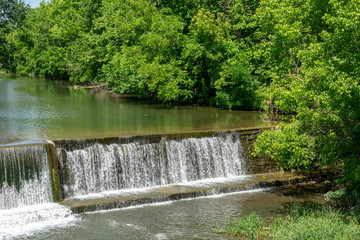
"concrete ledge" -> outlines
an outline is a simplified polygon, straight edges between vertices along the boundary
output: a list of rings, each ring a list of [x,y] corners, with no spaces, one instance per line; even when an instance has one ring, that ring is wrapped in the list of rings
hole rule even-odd
[[[274,129],[274,127],[253,127],[251,128],[241,128],[237,129],[217,130],[195,131],[188,132],[168,133],[161,134],[143,135],[121,136],[116,137],[94,138],[65,139],[56,139],[51,141],[55,143],[57,148],[63,148],[69,151],[70,150],[87,147],[96,143],[108,144],[115,143],[123,144],[135,141],[142,143],[158,143],[163,138],[174,140],[180,140],[186,138],[197,138],[219,136],[229,133],[240,133],[242,139],[249,139],[254,140],[261,132],[265,130]]]
[[[275,173],[260,174],[249,176],[249,177],[235,182],[215,183],[200,186],[194,185],[172,185],[154,188],[136,193],[132,192],[121,191],[117,194],[113,192],[107,196],[103,195],[97,199],[95,195],[87,197],[65,199],[60,204],[67,206],[75,213],[79,213],[120,208],[139,205],[177,200],[228,193],[245,191],[248,190],[297,184],[308,181],[308,178],[303,176],[285,172],[277,172]]]

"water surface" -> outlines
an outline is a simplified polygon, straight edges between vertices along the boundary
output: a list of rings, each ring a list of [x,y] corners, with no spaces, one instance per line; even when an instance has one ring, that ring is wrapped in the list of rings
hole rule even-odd
[[[128,97],[115,97],[103,91],[98,91],[87,89],[74,89],[67,82],[21,77],[4,76],[0,77],[0,144],[41,139],[96,137],[152,134],[202,130],[215,130],[247,127],[270,126],[270,122],[265,121],[261,113],[248,111],[231,111],[214,108],[194,106],[174,106],[151,103]]]
[[[237,218],[255,212],[261,216],[270,220],[283,215],[287,205],[292,203],[302,201],[311,201],[319,203],[324,203],[323,193],[325,189],[322,189],[318,186],[291,186],[273,189],[263,190],[256,190],[238,193],[176,201],[158,204],[153,204],[114,210],[75,215],[77,220],[67,227],[62,226],[40,231],[37,230],[32,233],[26,233],[27,239],[109,239],[144,240],[185,239],[189,240],[202,239],[206,239],[210,240],[217,239],[242,239],[215,233],[212,228],[214,224],[223,224],[227,218]]]

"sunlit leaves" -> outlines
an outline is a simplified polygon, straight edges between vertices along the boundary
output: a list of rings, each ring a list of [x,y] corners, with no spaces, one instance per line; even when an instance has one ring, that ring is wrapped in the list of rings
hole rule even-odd
[[[14,0],[0,0],[0,69],[4,69],[8,71],[14,71],[13,53],[14,55],[14,45],[7,39],[7,35],[13,31],[14,31],[22,26],[24,21],[25,17],[29,10],[29,6],[24,3],[25,2]]]
[[[295,124],[291,125],[285,124],[279,124],[279,131],[272,131],[270,130],[266,131],[259,137],[255,146],[255,153],[262,153],[266,154],[272,158],[276,160],[279,165],[286,169],[299,169],[304,171],[308,171],[312,168],[319,165],[316,161],[317,153],[315,149],[315,140],[310,137],[305,133],[301,133]]]
[[[282,4],[286,3],[293,6],[286,11],[292,11],[296,19],[284,18],[274,13],[281,10],[280,4],[278,9],[269,11],[266,18],[272,17],[272,22],[265,21],[265,27],[261,30],[270,32],[264,35],[270,38],[263,42],[261,50],[266,53],[267,59],[280,63],[281,68],[269,69],[273,81],[269,88],[263,88],[263,93],[268,104],[284,112],[293,114],[293,120],[289,123],[280,127],[280,131],[274,132],[268,132],[259,138],[256,149],[258,153],[266,153],[274,158],[285,167],[306,170],[313,166],[336,167],[344,167],[344,181],[349,183],[356,189],[359,185],[359,173],[360,153],[358,149],[360,142],[360,115],[359,56],[360,17],[359,13],[360,1],[303,1],[303,6],[296,6],[299,2],[276,1]],[[276,28],[272,32],[268,24]],[[274,59],[274,56],[284,56],[280,59]],[[296,14],[300,8],[302,16]],[[284,26],[277,27],[277,23]]]

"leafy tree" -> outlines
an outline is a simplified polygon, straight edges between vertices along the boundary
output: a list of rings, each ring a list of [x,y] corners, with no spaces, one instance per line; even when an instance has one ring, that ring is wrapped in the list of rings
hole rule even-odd
[[[182,42],[185,36],[182,34],[183,24],[177,17],[170,15],[165,11],[160,11],[152,4],[147,1],[137,1],[127,0],[115,2],[113,1],[105,2],[103,10],[104,15],[100,20],[101,24],[100,26],[104,28],[103,37],[111,40],[106,48],[108,49],[109,63],[104,65],[103,69],[109,86],[114,86],[116,90],[122,93],[132,92],[137,94],[138,96],[153,95],[162,101],[185,101],[190,98],[192,93],[191,89],[192,83],[182,68],[182,63],[177,57],[181,49]]]
[[[227,23],[223,21],[221,17],[217,17],[204,9],[200,9],[197,15],[192,20],[189,30],[188,38],[185,44],[185,46],[182,52],[182,59],[184,60],[186,69],[189,74],[190,78],[192,78],[195,83],[195,95],[198,99],[198,101],[205,101],[209,102],[210,98],[215,97],[215,81],[220,78],[221,65],[226,58],[226,52],[229,32],[228,31],[229,27]]]
[[[0,0],[0,60],[0,69],[12,70],[13,66],[13,61],[12,57],[13,51],[13,46],[6,40],[6,35],[18,28],[20,28],[24,21],[25,17],[29,10],[29,6],[22,1],[16,0]]]
[[[323,18],[324,14],[328,11],[329,7],[326,0],[302,0],[298,1],[284,0],[262,0],[259,7],[256,9],[256,13],[254,17],[258,26],[258,30],[254,33],[254,37],[258,43],[253,47],[253,55],[256,60],[257,72],[264,80],[273,81],[280,81],[279,86],[285,85],[284,80],[284,76],[290,77],[299,75],[302,63],[300,55],[300,52],[308,47],[312,43],[316,43],[322,30],[326,28]]]
[[[265,132],[259,139],[256,146],[256,153],[266,153],[275,158],[284,168],[297,168],[305,171],[318,166],[327,167],[342,167],[344,171],[344,181],[350,183],[352,187],[359,190],[360,176],[360,153],[357,149],[360,142],[360,110],[359,106],[360,98],[359,74],[357,66],[359,62],[359,42],[354,40],[360,35],[359,20],[359,12],[360,2],[353,0],[348,1],[329,1],[329,5],[324,8],[324,4],[317,5],[320,10],[314,12],[323,12],[322,20],[325,27],[316,36],[317,41],[308,42],[307,47],[297,51],[301,64],[298,75],[278,75],[278,80],[272,82],[271,93],[267,96],[271,96],[275,106],[285,112],[294,113],[292,121],[288,124],[279,126],[280,131],[270,132]],[[282,33],[287,35],[286,30]]]
[[[238,44],[232,42],[228,47],[227,52],[229,56],[227,60],[222,65],[219,78],[215,81],[216,95],[214,99],[215,105],[224,108],[232,109],[236,108],[247,109],[259,109],[259,101],[256,91],[261,86],[257,76],[253,74],[255,69],[249,60],[251,57],[248,51],[242,51]]]
[[[251,61],[252,55],[250,46],[256,26],[253,16],[258,5],[258,0],[225,0],[221,1],[203,0],[173,2],[175,1],[123,0],[110,1],[106,0],[54,0],[49,2],[44,2],[37,8],[30,11],[24,22],[24,27],[10,33],[7,38],[15,46],[16,72],[23,74],[44,75],[48,77],[67,79],[74,82],[105,81],[107,85],[122,93],[135,93],[139,96],[151,95],[162,102],[173,102],[204,103],[227,108],[242,108],[253,109],[259,107],[255,91],[261,84]]]
[[[79,72],[86,76],[90,74],[86,71],[79,71],[79,65],[93,66],[97,64],[92,61],[90,65],[87,59],[84,55],[88,54],[89,47],[85,48],[81,45],[86,41],[86,34],[92,29],[94,18],[96,18],[101,2],[100,0],[75,0],[69,1],[55,0],[48,3],[42,2],[39,7],[30,11],[24,23],[24,28],[18,30],[12,33],[9,38],[18,50],[15,54],[17,61],[17,72],[24,74],[44,75],[48,77],[67,79],[71,77],[75,80],[79,79]]]
[[[184,30],[186,34],[188,30],[188,27],[191,23],[192,19],[197,15],[199,10],[201,9],[205,9],[211,12],[219,12],[221,5],[223,1],[211,0],[182,0],[178,1],[164,0],[157,0],[156,3],[159,8],[167,8],[171,10],[173,14],[179,17],[184,21],[186,25]]]

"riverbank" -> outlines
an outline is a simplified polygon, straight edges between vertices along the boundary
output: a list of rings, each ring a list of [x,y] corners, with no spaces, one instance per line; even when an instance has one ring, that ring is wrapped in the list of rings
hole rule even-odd
[[[135,94],[125,94],[117,93],[114,88],[108,88],[106,85],[106,83],[96,83],[86,82],[84,83],[77,83],[73,85],[71,85],[68,87],[75,90],[84,89],[88,89],[91,91],[100,91],[109,95],[112,97],[121,98],[137,98],[137,95]],[[144,99],[148,99],[152,97],[150,96],[146,97],[142,98]]]
[[[303,203],[298,202],[289,206],[286,216],[273,219],[269,219],[261,217],[254,212],[247,216],[236,219],[228,219],[225,225],[219,226],[215,226],[214,230],[219,233],[235,236],[247,237],[251,239],[259,238],[260,239],[288,239],[307,240],[312,239],[335,240],[345,240],[360,239],[360,228],[358,221],[354,215],[348,213],[346,214],[328,206],[321,205],[307,202]]]

